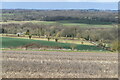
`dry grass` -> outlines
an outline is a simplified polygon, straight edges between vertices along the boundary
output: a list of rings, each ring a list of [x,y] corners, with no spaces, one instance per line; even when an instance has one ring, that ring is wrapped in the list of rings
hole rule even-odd
[[[117,68],[118,65],[117,60],[117,53],[89,53],[83,52],[85,53],[77,52],[63,52],[45,51],[3,51],[3,77],[6,78],[117,78],[118,69]]]

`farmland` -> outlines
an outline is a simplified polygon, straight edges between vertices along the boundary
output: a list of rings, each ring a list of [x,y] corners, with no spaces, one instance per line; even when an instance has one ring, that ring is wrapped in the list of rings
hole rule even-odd
[[[91,43],[88,41],[81,39],[77,40],[79,39],[72,40],[71,38],[65,39],[65,37],[63,37],[59,39],[59,42],[62,43],[70,43],[79,44],[83,44],[80,42],[84,42],[84,45],[93,45],[95,44]],[[25,35],[21,36],[18,37],[16,34],[6,34],[8,35],[4,34],[0,34],[1,37],[16,38],[24,39],[28,39],[28,36]],[[43,36],[42,37],[41,39],[39,36],[33,36],[32,39],[35,40],[41,40],[48,41],[48,39]],[[55,42],[54,38],[51,38],[49,41]]]
[[[36,40],[24,39],[16,38],[2,37],[2,48],[14,48],[23,46],[31,43],[35,43],[43,46],[59,47],[63,48],[64,49],[71,49],[70,45],[71,47],[71,44],[69,43],[58,43],[51,41]],[[102,50],[105,51],[103,49],[93,45],[84,45],[76,44],[76,48],[74,49],[81,50],[90,50],[88,51],[93,50],[97,50],[98,51]]]
[[[75,20],[72,22],[70,20],[66,21],[62,20],[64,21],[13,21],[1,22],[3,28],[0,29],[0,33],[1,32],[5,34],[3,36],[7,37],[20,38],[25,38],[26,41],[23,41],[23,44],[17,46],[15,42],[13,47],[11,42],[11,48],[16,46],[17,47],[21,47],[34,42],[30,40],[27,42],[26,38],[27,38],[27,40],[30,35],[37,43],[40,42],[36,40],[40,40],[41,43],[38,45],[43,45],[42,42],[43,40],[44,46],[59,47],[67,49],[71,49],[72,46],[76,45],[76,49],[79,50],[100,50],[98,51],[104,50],[95,46],[99,46],[108,49],[109,47],[109,50],[113,50],[112,44],[113,46],[114,44],[112,43],[117,42],[118,35],[117,37],[118,32],[117,29],[117,25],[115,24],[92,24],[84,23],[74,22]],[[54,44],[55,41],[56,40],[60,43],[55,43],[56,44],[55,46],[51,45]],[[25,36],[17,35],[17,33],[19,33],[20,33],[24,35]],[[115,51],[117,51],[117,48],[114,48]],[[3,45],[4,49],[6,46]],[[18,41],[19,42],[18,44],[22,43]],[[50,41],[49,43],[46,41]],[[6,44],[6,43],[7,42],[3,43]],[[9,43],[10,39],[8,42]],[[10,34],[12,35],[9,35]],[[46,44],[47,43],[49,44]]]
[[[0,23],[2,26],[0,29],[0,39],[2,39],[1,43],[0,50],[2,50],[2,58],[3,56],[2,65],[2,78],[117,78],[118,76],[118,56],[117,52],[119,47],[117,41],[118,43],[118,33],[117,20],[118,16],[117,11],[111,10],[78,10],[80,9],[66,10],[47,10],[27,9],[3,9],[2,12],[2,19],[3,19]]]
[[[80,23],[72,22],[71,24],[71,21],[9,21],[5,22],[0,22],[0,24],[9,24],[13,23],[18,24],[31,23],[38,24],[51,25],[57,24],[62,25],[67,27],[74,26],[82,27],[95,28],[113,28],[114,26],[113,27],[114,23],[113,25],[111,24],[92,24]]]
[[[49,51],[14,51],[8,50],[3,52],[3,73],[2,77],[5,78],[117,78],[118,76],[118,64],[117,59],[118,61],[117,53],[105,53],[97,52],[99,53],[91,52],[67,52]]]

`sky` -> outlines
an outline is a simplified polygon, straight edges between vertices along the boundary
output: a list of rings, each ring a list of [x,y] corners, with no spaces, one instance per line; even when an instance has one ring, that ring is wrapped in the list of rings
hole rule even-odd
[[[2,0],[0,1],[7,2],[119,2],[119,0]]]
[[[116,2],[3,2],[2,5],[2,9],[93,9],[108,10],[117,10],[118,8],[118,3]]]

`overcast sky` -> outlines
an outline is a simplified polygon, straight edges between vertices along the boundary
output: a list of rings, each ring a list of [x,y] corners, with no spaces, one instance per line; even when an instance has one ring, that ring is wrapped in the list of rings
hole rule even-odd
[[[119,2],[119,0],[2,0],[0,1],[7,2]]]

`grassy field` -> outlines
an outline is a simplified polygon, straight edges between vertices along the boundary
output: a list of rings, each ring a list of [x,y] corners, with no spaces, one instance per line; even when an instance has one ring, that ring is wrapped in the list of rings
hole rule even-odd
[[[85,40],[81,38],[82,39],[74,38],[74,40],[69,40],[72,38],[68,38],[66,39],[65,37],[61,37],[59,40],[59,42],[64,43],[70,43],[79,44],[83,44],[80,42],[83,42],[85,46],[86,45],[93,45],[95,44],[91,43],[90,42]],[[5,37],[16,38],[28,39],[28,36],[27,35],[21,36],[18,37],[16,34],[7,34],[7,37],[6,34],[0,34],[1,37]],[[48,41],[48,39],[43,36],[42,37],[42,38],[38,36],[34,36],[33,34],[32,39],[37,40],[41,40]],[[55,41],[52,37],[49,41]]]
[[[27,39],[11,38],[6,37],[2,37],[2,48],[9,48],[14,47],[12,48],[16,47],[20,47],[28,44],[34,43],[44,46],[56,47],[60,47],[66,49],[71,49],[71,45],[75,45],[75,49],[80,50],[93,50],[91,51],[95,50],[99,51],[103,50],[104,52],[104,50],[100,48],[93,45],[83,45],[77,44],[63,43],[56,42],[50,41],[37,40]]]
[[[0,24],[4,24],[15,23],[23,24],[24,23],[30,22],[38,24],[43,24],[47,25],[56,24],[60,24],[68,27],[73,26],[86,27],[90,27],[95,28],[93,27],[100,28],[111,28],[114,26],[110,24],[92,24],[78,23],[66,21],[9,21],[7,22],[0,22]]]

